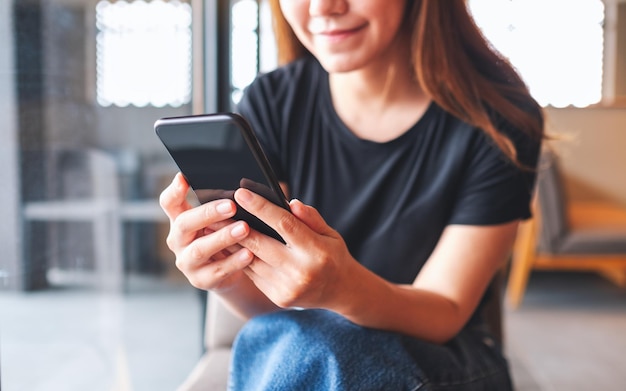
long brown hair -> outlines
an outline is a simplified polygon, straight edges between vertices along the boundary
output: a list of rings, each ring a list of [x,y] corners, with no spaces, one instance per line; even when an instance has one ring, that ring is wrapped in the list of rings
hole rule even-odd
[[[486,132],[506,155],[518,164],[516,151],[512,142],[498,129],[492,112],[496,113],[507,122],[539,141],[545,138],[543,110],[531,96],[526,85],[508,61],[489,44],[480,31],[469,12],[465,0],[408,0],[405,24],[411,35],[411,47],[414,72],[420,86],[443,109]],[[278,0],[271,0],[274,29],[278,47],[278,60],[280,64],[288,63],[304,55],[308,52],[299,41],[283,16]]]

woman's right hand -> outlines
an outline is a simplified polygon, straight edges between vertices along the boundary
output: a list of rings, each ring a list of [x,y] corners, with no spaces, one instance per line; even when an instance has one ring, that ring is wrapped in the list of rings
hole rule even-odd
[[[160,195],[160,204],[170,221],[170,229],[167,239],[167,245],[176,256],[176,266],[186,277],[192,285],[200,289],[220,291],[228,289],[236,285],[243,279],[248,279],[242,271],[255,258],[249,250],[238,245],[237,242],[246,237],[251,230],[245,222],[232,220],[236,210],[235,202],[227,199],[215,200],[193,208],[186,198],[189,188],[182,174],[178,173],[172,182]]]

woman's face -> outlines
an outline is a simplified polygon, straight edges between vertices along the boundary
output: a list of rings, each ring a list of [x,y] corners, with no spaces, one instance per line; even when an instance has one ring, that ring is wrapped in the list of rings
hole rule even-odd
[[[404,15],[406,0],[280,0],[281,11],[301,42],[320,62],[328,72],[347,72],[360,69],[376,62],[387,61],[393,57],[391,50],[409,50],[393,44],[400,30]]]

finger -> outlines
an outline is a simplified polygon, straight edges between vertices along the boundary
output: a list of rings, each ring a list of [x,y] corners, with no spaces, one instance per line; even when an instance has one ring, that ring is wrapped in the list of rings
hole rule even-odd
[[[335,230],[328,225],[316,209],[303,203],[297,199],[293,199],[290,203],[290,208],[295,217],[296,217],[310,228],[310,229],[319,234],[327,236],[332,236],[335,234]]]
[[[255,257],[253,261],[248,264],[243,270],[244,274],[251,280],[253,284],[271,300],[276,290],[275,282],[270,279],[263,278],[263,277],[255,272],[250,266],[251,264],[256,263],[258,258]]]
[[[236,245],[230,246],[227,248],[213,255],[212,258],[214,260],[218,260],[226,258],[231,255],[238,251],[243,247],[238,244]]]
[[[189,186],[180,172],[179,171],[174,178],[171,184],[162,191],[159,198],[159,202],[161,207],[165,212],[171,222],[181,213],[192,208],[192,206],[187,201],[186,196],[189,189]]]
[[[290,248],[286,246],[281,242],[258,231],[251,229],[249,234],[238,242],[241,246],[246,248],[254,254],[258,258],[262,260],[272,267],[279,267],[287,260],[292,258],[289,254]]]
[[[256,275],[260,277],[265,279],[271,276],[277,272],[276,268],[272,267],[268,263],[264,262],[261,258],[255,257],[250,263],[247,268]]]
[[[178,215],[171,223],[171,228],[167,239],[168,247],[175,249],[186,246],[199,236],[207,235],[224,227],[231,223],[230,218],[233,217],[236,211],[236,205],[230,200],[216,200],[185,211]]]
[[[206,264],[193,273],[189,274],[188,278],[191,284],[196,287],[202,289],[211,289],[218,288],[220,283],[233,274],[237,272],[245,269],[254,258],[254,255],[248,250],[244,248],[222,259]]]
[[[210,235],[199,237],[185,247],[176,261],[176,265],[182,272],[192,272],[204,266],[211,261],[214,255],[219,254],[226,255],[222,251],[236,245],[237,242],[245,238],[250,232],[249,226],[244,222],[238,221],[215,232]],[[229,254],[223,258],[228,259],[233,254]],[[235,253],[241,252],[238,249]]]
[[[305,235],[310,235],[310,229],[302,223],[290,212],[274,204],[263,197],[242,187],[235,192],[235,199],[238,204],[250,213],[257,217],[278,232],[288,245],[297,241],[299,236]],[[250,248],[247,244],[243,246]],[[258,257],[260,255],[255,253]]]
[[[282,308],[292,307],[298,301],[298,293],[288,288],[289,284],[284,282],[288,276],[284,274],[280,275],[281,269],[272,268],[256,257],[243,270],[244,273],[263,294],[275,304]]]

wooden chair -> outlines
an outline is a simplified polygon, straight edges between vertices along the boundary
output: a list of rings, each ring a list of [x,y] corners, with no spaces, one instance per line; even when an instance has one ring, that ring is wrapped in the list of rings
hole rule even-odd
[[[506,298],[507,304],[512,308],[516,308],[521,304],[531,270],[556,270],[597,272],[620,286],[626,286],[626,207],[606,202],[576,202],[568,200],[565,195],[558,158],[554,152],[544,151],[541,157],[538,175],[534,217],[520,224],[507,284]]]

